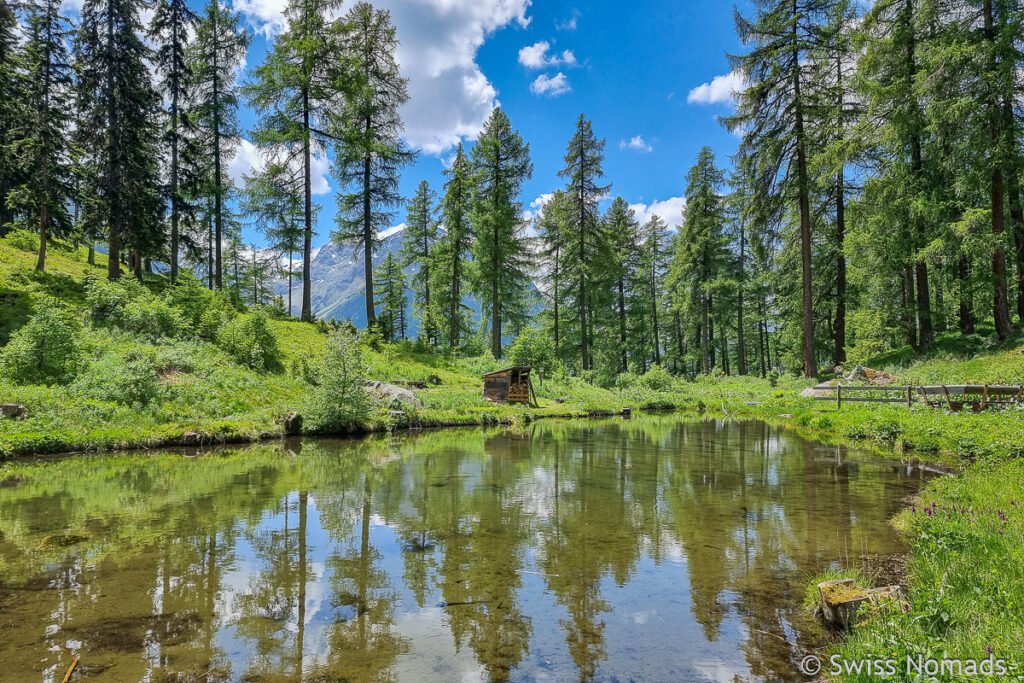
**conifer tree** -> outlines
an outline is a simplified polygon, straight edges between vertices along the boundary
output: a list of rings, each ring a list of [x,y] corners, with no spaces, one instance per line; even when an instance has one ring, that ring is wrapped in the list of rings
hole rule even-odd
[[[569,205],[566,193],[562,190],[556,190],[548,201],[543,205],[535,223],[541,247],[539,252],[540,266],[544,284],[544,294],[547,301],[556,358],[563,359],[563,334],[561,321],[565,296],[564,275],[565,266],[563,262],[569,253],[568,249],[569,235],[567,230]]]
[[[14,217],[12,209],[8,206],[8,196],[22,181],[14,144],[19,134],[16,123],[24,120],[25,83],[23,57],[19,43],[17,31],[18,22],[13,4],[5,0],[0,0],[0,123],[0,172],[0,238],[7,234]]]
[[[416,269],[411,279],[411,286],[415,297],[414,302],[419,315],[421,332],[429,344],[434,345],[437,340],[437,330],[434,303],[431,299],[431,289],[435,256],[435,246],[438,240],[438,223],[435,217],[435,208],[436,196],[425,179],[419,184],[413,197],[407,205],[406,229],[401,254],[401,265],[406,268],[415,267]]]
[[[150,37],[156,44],[154,60],[157,71],[161,74],[160,93],[166,103],[166,126],[163,136],[163,142],[169,155],[165,193],[170,212],[170,237],[169,250],[171,283],[177,280],[180,248],[179,243],[182,214],[192,215],[192,208],[185,195],[182,175],[183,165],[180,160],[183,154],[190,157],[193,163],[196,159],[196,153],[192,146],[190,104],[191,66],[185,58],[190,34],[198,21],[198,17],[188,6],[186,0],[159,0],[150,28]]]
[[[339,37],[340,26],[331,16],[340,5],[339,0],[290,0],[285,12],[286,30],[278,36],[262,64],[253,71],[245,90],[251,105],[261,117],[252,138],[257,145],[280,147],[287,153],[283,162],[301,167],[303,175],[303,198],[302,296],[301,317],[303,321],[312,321],[311,284],[310,274],[314,211],[312,201],[312,155],[324,152],[333,139],[329,131],[338,114],[342,85],[339,72],[344,63]]]
[[[613,334],[605,338],[617,339],[618,361],[618,372],[628,372],[628,350],[630,345],[628,317],[633,283],[639,264],[640,245],[639,227],[629,206],[621,197],[615,197],[603,220],[604,239],[606,243],[605,266],[595,279],[596,282],[609,283],[614,294],[613,302],[614,318]]]
[[[505,322],[514,328],[523,326],[528,316],[528,300],[530,257],[520,217],[522,203],[518,200],[523,183],[531,177],[533,170],[528,143],[524,142],[501,108],[496,108],[488,118],[472,151],[473,164],[476,177],[472,217],[474,239],[472,251],[475,260],[472,281],[472,291],[481,301],[484,327],[489,327],[492,353],[495,358],[502,358],[502,332]]]
[[[376,9],[367,2],[358,2],[344,19],[343,47],[346,60],[344,106],[334,132],[336,147],[335,168],[340,184],[351,190],[339,196],[338,230],[334,235],[335,242],[356,242],[363,250],[367,326],[374,326],[373,254],[380,229],[388,226],[394,214],[392,207],[402,200],[398,190],[401,168],[413,161],[416,155],[408,149],[401,137],[403,126],[399,109],[408,100],[407,80],[402,77],[395,56],[398,43],[389,11]]]
[[[611,185],[598,185],[599,179],[604,176],[602,168],[605,140],[595,138],[590,121],[582,114],[578,118],[574,137],[570,140],[564,159],[566,166],[559,172],[559,176],[567,179],[566,191],[570,205],[568,229],[572,235],[570,248],[574,256],[567,260],[565,273],[568,287],[574,292],[573,305],[578,316],[578,331],[581,365],[583,372],[592,369],[593,299],[596,290],[595,286],[594,267],[599,261],[604,242],[602,238],[598,202]]]
[[[78,107],[80,119],[76,129],[84,161],[83,203],[82,221],[101,227],[106,236],[108,259],[108,279],[119,279],[122,252],[125,248],[132,252],[132,268],[141,273],[142,257],[158,253],[163,245],[162,215],[163,205],[159,189],[159,159],[157,114],[159,99],[152,86],[147,60],[152,55],[140,36],[139,13],[143,4],[137,0],[84,0],[76,42]]]
[[[700,151],[696,162],[687,175],[686,201],[687,207],[672,265],[672,275],[678,290],[685,293],[686,299],[680,303],[699,317],[697,323],[702,373],[709,374],[712,368],[713,321],[712,316],[714,289],[725,254],[726,239],[724,233],[726,220],[724,202],[718,191],[724,181],[724,174],[715,164],[715,157],[710,148],[705,146]]]
[[[653,362],[660,366],[662,362],[661,344],[662,334],[662,321],[659,315],[662,311],[664,295],[663,293],[664,281],[669,265],[670,232],[664,220],[659,215],[652,215],[641,229],[641,237],[639,264],[638,287],[644,292],[642,297],[646,302],[647,306],[643,313],[650,316],[649,341],[653,355]]]
[[[405,276],[398,260],[389,251],[381,267],[381,278],[376,305],[380,307],[378,326],[384,339],[388,341],[395,341],[406,338],[406,302],[405,291],[406,287]]]
[[[780,210],[795,203],[798,217],[801,273],[801,317],[804,375],[809,378],[817,374],[812,293],[812,227],[811,198],[812,182],[808,166],[809,145],[808,120],[808,54],[819,45],[820,25],[825,0],[756,0],[754,18],[747,18],[736,12],[737,33],[750,50],[746,55],[729,57],[733,66],[747,82],[747,88],[738,96],[736,114],[723,119],[730,130],[743,132],[741,151],[753,157],[759,173],[755,187],[767,200],[776,198]]]
[[[468,256],[472,240],[471,216],[474,184],[473,173],[469,158],[464,154],[463,145],[459,142],[451,167],[445,170],[445,193],[441,203],[441,212],[444,231],[437,244],[434,272],[436,279],[435,290],[441,331],[447,342],[449,351],[454,351],[459,345],[460,339],[469,332],[468,309],[463,302],[463,292],[468,282],[469,263]]]
[[[241,27],[240,14],[231,12],[216,0],[209,0],[199,21],[194,44],[189,54],[189,65],[193,74],[196,125],[200,133],[199,148],[210,166],[207,174],[206,190],[212,194],[214,242],[214,282],[218,289],[223,288],[223,267],[221,249],[226,235],[227,203],[234,189],[226,169],[239,144],[240,131],[237,116],[240,95],[236,75],[239,67],[244,63],[250,38]]]
[[[11,192],[7,200],[17,211],[27,228],[38,232],[40,239],[36,270],[44,271],[48,242],[53,237],[60,238],[70,236],[75,228],[71,208],[75,198],[75,154],[71,146],[73,99],[73,74],[67,47],[68,29],[66,19],[60,14],[60,0],[34,0],[28,6],[28,39],[24,49],[24,106],[20,129],[23,136],[16,144],[17,159],[23,184]]]
[[[288,262],[285,272],[288,282],[287,309],[289,315],[293,315],[293,281],[296,276],[301,276],[301,272],[295,272],[294,259],[296,252],[301,252],[303,237],[302,221],[303,217],[302,175],[299,169],[271,158],[263,170],[244,177],[245,187],[243,206],[245,212],[255,217],[261,230],[269,242],[269,249],[281,256],[287,256]]]

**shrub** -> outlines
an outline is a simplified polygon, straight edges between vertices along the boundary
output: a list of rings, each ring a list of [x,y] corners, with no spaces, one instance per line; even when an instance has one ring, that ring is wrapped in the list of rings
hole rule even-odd
[[[508,358],[511,364],[531,366],[551,372],[555,363],[555,350],[553,340],[550,335],[546,334],[537,328],[527,328],[519,334],[508,353]]]
[[[184,321],[179,312],[164,300],[143,297],[129,302],[121,312],[119,325],[122,329],[139,335],[152,341],[157,341],[161,339],[171,339],[181,336],[186,328]]]
[[[652,365],[650,369],[643,375],[638,378],[638,383],[643,387],[653,391],[664,391],[670,389],[674,382],[672,375],[666,370],[658,365]]]
[[[133,349],[125,353],[111,352],[89,365],[87,370],[78,378],[71,388],[74,393],[87,398],[132,406],[145,407],[157,397],[160,391],[160,385],[153,354],[145,349]]]
[[[101,325],[118,325],[122,317],[124,308],[134,299],[148,295],[137,282],[130,280],[126,282],[113,282],[103,279],[87,281],[86,292],[86,302],[90,317],[94,324]]]
[[[38,234],[34,232],[19,229],[13,231],[6,236],[5,240],[8,245],[20,250],[28,252],[38,252],[40,245],[40,239]]]
[[[349,331],[343,329],[331,332],[324,355],[314,367],[315,386],[310,392],[303,410],[306,423],[313,432],[339,432],[364,422],[369,416],[371,402],[368,393],[362,389],[362,381],[366,372],[366,363],[362,347],[357,336]]]
[[[195,277],[188,273],[180,273],[175,284],[167,289],[164,295],[165,301],[178,310],[185,322],[193,329],[199,330],[202,316],[219,299],[218,294],[204,287]]]
[[[54,299],[45,299],[39,303],[35,315],[22,327],[13,334],[8,344],[0,352],[0,373],[18,383],[45,384],[66,381],[73,377],[79,365],[81,351],[78,339],[78,323]]]
[[[222,293],[218,293],[212,300],[210,304],[201,314],[198,322],[197,331],[201,338],[213,341],[217,339],[222,328],[237,316],[237,311],[228,297]]]
[[[276,336],[272,330],[268,316],[261,309],[256,309],[249,313],[235,317],[222,328],[218,336],[218,344],[240,364],[256,371],[274,370],[280,367],[280,354]]]

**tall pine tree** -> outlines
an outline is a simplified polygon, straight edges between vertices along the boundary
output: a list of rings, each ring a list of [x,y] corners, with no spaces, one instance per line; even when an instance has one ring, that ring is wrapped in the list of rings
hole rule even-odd
[[[441,213],[444,231],[437,244],[434,271],[436,282],[434,289],[436,298],[440,331],[447,342],[449,352],[457,349],[462,339],[469,333],[469,309],[463,302],[463,293],[468,282],[469,266],[468,256],[472,240],[471,216],[474,185],[473,172],[469,158],[464,153],[463,146],[459,142],[451,167],[445,170],[445,192],[441,202]]]
[[[502,109],[496,108],[485,122],[482,132],[472,151],[476,179],[472,217],[474,239],[472,251],[475,260],[471,290],[481,300],[483,324],[490,330],[492,355],[501,359],[503,327],[506,322],[514,328],[523,326],[528,316],[529,271],[531,263],[520,215],[522,205],[518,198],[524,182],[532,176],[533,165],[530,159],[529,144],[524,142]]]
[[[415,271],[411,279],[415,305],[419,316],[421,333],[430,345],[434,345],[437,340],[436,312],[431,297],[431,291],[435,254],[435,246],[438,240],[438,223],[435,217],[435,208],[436,196],[425,179],[418,186],[414,195],[407,205],[406,229],[401,254],[401,263],[404,268],[414,267]]]
[[[408,100],[407,80],[402,77],[395,56],[398,43],[389,11],[376,9],[367,2],[359,2],[345,16],[344,45],[347,87],[344,92],[344,108],[335,128],[336,150],[335,169],[341,185],[351,189],[339,197],[338,230],[333,237],[337,242],[357,242],[363,251],[367,325],[372,327],[375,320],[372,258],[380,229],[388,226],[394,214],[392,208],[402,199],[398,188],[401,168],[413,161],[416,155],[407,148],[401,137],[403,126],[399,109]]]

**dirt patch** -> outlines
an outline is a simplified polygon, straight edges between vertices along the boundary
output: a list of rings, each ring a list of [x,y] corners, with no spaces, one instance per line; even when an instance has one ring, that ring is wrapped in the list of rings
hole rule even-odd
[[[904,553],[895,553],[884,555],[861,555],[857,560],[859,567],[863,573],[871,577],[876,585],[892,585],[907,586],[907,576],[908,556]]]

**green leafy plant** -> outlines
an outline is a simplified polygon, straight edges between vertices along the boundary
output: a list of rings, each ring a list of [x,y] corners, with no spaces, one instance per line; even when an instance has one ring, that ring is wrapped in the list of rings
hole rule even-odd
[[[218,336],[218,344],[241,365],[257,371],[278,370],[281,366],[281,356],[276,336],[271,326],[269,317],[261,309],[256,309],[251,312],[235,317],[222,328]]]
[[[311,431],[323,433],[344,431],[364,422],[369,416],[371,402],[369,396],[362,386],[366,371],[366,361],[361,343],[356,335],[342,328],[331,333],[324,355],[313,369],[314,386],[310,392],[303,409],[306,424]]]
[[[13,334],[8,344],[0,352],[0,373],[16,382],[26,384],[45,384],[66,381],[74,376],[80,364],[81,351],[78,336],[79,325],[75,319],[53,299],[44,299],[38,304],[36,313],[25,325]]]

